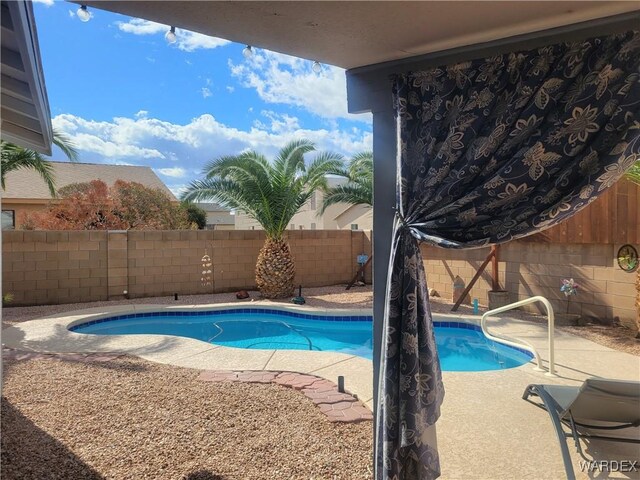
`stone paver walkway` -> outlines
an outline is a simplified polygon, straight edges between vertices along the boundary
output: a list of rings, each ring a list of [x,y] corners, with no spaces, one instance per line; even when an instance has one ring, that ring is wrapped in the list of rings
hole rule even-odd
[[[371,411],[352,394],[339,392],[336,384],[321,377],[293,372],[267,371],[219,371],[214,370],[201,372],[199,380],[210,382],[222,382],[226,381],[233,382],[258,383],[262,384],[273,383],[300,391],[308,398],[333,422],[353,423],[363,421],[369,421],[373,419]]]

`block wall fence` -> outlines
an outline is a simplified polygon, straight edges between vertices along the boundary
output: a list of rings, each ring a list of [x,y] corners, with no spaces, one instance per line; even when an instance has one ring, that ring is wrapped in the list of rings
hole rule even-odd
[[[578,294],[571,298],[569,313],[574,313],[606,323],[617,321],[635,330],[635,321],[637,314],[635,307],[635,291],[636,272],[628,273],[618,267],[616,257],[620,245],[608,244],[577,244],[542,243],[519,240],[499,246],[499,271],[500,287],[509,292],[510,301],[513,302],[537,295],[542,295],[551,301],[555,311],[563,313],[567,307],[565,296],[559,291],[563,278],[573,278],[580,286]],[[459,276],[465,285],[469,283],[491,249],[485,248],[469,250],[451,250],[423,245],[422,250],[429,287],[435,289],[439,295],[450,300],[453,294],[453,281]],[[465,300],[468,304],[474,297],[483,305],[488,305],[488,293],[491,289],[491,265],[489,264]],[[537,305],[525,307],[531,311],[543,313]]]
[[[14,295],[13,305],[28,305],[85,302],[122,298],[125,290],[130,298],[183,294],[204,294],[255,288],[254,272],[258,254],[264,240],[263,231],[208,231],[2,231],[2,267],[3,293],[10,293]],[[357,271],[356,256],[363,253],[371,256],[371,232],[357,231],[341,231],[304,230],[287,232],[296,265],[296,283],[304,287],[347,284]],[[212,260],[212,285],[202,284],[202,259],[206,252]],[[366,281],[371,282],[371,267],[365,274]]]
[[[15,305],[74,303],[122,298],[125,290],[130,298],[183,294],[203,294],[255,288],[254,267],[265,236],[262,231],[213,231],[46,231],[2,231],[2,265],[3,293],[13,293]],[[573,277],[581,286],[579,294],[571,299],[570,312],[608,322],[616,320],[635,329],[635,273],[627,273],[618,268],[615,258],[619,245],[539,243],[520,240],[499,247],[500,286],[510,292],[510,301],[516,301],[535,295],[547,296],[558,311],[565,312],[567,302],[559,289],[563,278]],[[297,230],[288,233],[296,267],[296,284],[311,286],[346,284],[357,272],[356,256],[361,253],[371,255],[371,232],[335,230]],[[429,287],[435,289],[440,296],[451,300],[456,276],[468,284],[490,249],[452,250],[422,246]],[[488,291],[492,288],[489,265],[470,293],[467,302],[476,297],[483,306],[488,304]],[[202,285],[202,258],[206,253],[212,258],[213,285]],[[366,271],[366,281],[371,282],[371,267]]]

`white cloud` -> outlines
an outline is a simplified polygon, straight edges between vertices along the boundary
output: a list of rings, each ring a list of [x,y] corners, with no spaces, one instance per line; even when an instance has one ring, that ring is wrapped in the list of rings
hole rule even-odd
[[[184,168],[178,167],[173,167],[171,168],[162,168],[156,169],[156,171],[165,176],[175,178],[182,178],[186,176],[187,172]]]
[[[229,93],[233,93],[235,90],[236,89],[232,86],[228,85],[227,87],[226,85],[226,89]]]
[[[323,118],[330,119],[342,118],[367,122],[371,122],[371,114],[355,115],[347,113],[347,103],[345,70],[334,66],[323,66],[323,72],[317,75],[312,69],[313,62],[291,56],[263,50],[259,50],[254,53],[253,57],[240,63],[235,63],[229,59],[229,65],[232,75],[237,78],[240,84],[249,88],[254,88],[262,100],[269,103],[293,105],[302,108]]]
[[[299,122],[297,118],[285,114],[281,114],[268,110],[263,110],[260,114],[270,120],[270,126],[268,127],[257,119],[256,125],[260,125],[263,128],[269,128],[272,132],[277,133],[299,130],[300,128]]]
[[[38,3],[43,4],[48,7],[53,6],[54,2],[54,0],[33,0],[34,3]]]
[[[143,19],[135,18],[125,22],[117,22],[116,24],[120,30],[126,33],[130,33],[136,35],[151,35],[161,33],[165,33],[169,30],[168,26],[154,22],[145,20]]]
[[[53,120],[54,127],[69,136],[77,146],[80,153],[81,161],[93,161],[113,163],[117,161],[136,162],[177,174],[183,169],[187,178],[192,171],[200,171],[206,162],[223,155],[229,155],[252,149],[271,157],[288,142],[295,139],[305,138],[314,142],[319,150],[330,150],[349,156],[355,153],[372,148],[372,133],[367,129],[306,129],[300,126],[298,118],[265,110],[263,114],[264,122],[247,129],[238,129],[218,122],[212,115],[204,114],[185,124],[177,124],[141,115],[136,118],[117,117],[110,121],[94,121],[68,114],[57,115]]]
[[[140,110],[134,115],[136,119],[137,118],[145,118],[147,117],[149,112],[146,110]]]
[[[72,10],[68,10],[68,13],[70,18],[74,18],[76,15],[76,13]]]
[[[192,52],[199,49],[211,49],[223,46],[231,43],[227,40],[221,39],[182,29],[176,29],[176,38],[177,36],[176,46],[181,50],[188,52]],[[125,22],[116,22],[116,24],[122,32],[138,35],[151,35],[164,34],[169,30],[169,26],[146,20],[136,18]]]
[[[191,52],[200,49],[212,49],[226,45],[230,43],[228,40],[207,36],[199,33],[182,30],[177,31],[178,38],[177,42],[178,48],[187,52]]]
[[[131,166],[140,166],[139,164],[127,162],[119,160],[115,161],[109,163],[116,165]]]
[[[176,184],[168,186],[168,187],[175,197],[179,199],[182,194],[187,190],[188,185],[186,184],[179,184],[175,185]]]
[[[207,87],[203,87],[202,89],[201,87],[201,93],[204,99],[212,96],[212,94],[211,90]]]
[[[105,141],[94,135],[81,133],[73,137],[73,141],[79,150],[83,150],[92,151],[108,158],[129,157],[156,158],[166,158],[158,150],[138,147],[134,145],[125,145],[109,141]]]
[[[123,119],[115,118],[114,123],[98,122],[87,120],[67,114],[63,114],[55,117],[52,122],[56,128],[68,134],[79,151],[85,151],[94,153],[106,159],[121,159],[125,157],[150,158],[162,159],[166,157],[158,150],[137,145],[133,142],[122,142],[118,134],[119,124]]]

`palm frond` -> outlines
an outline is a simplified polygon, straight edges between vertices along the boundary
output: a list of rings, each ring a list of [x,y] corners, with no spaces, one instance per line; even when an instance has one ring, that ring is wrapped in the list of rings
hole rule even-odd
[[[366,185],[346,184],[332,188],[324,197],[322,205],[319,211],[320,215],[325,213],[325,211],[331,206],[340,203],[344,203],[352,205],[365,205],[372,206],[372,200],[371,202],[372,192]]]
[[[304,167],[304,155],[315,150],[315,146],[312,142],[305,139],[300,139],[289,142],[281,149],[275,159],[274,164],[275,170],[285,177],[294,173]]]
[[[326,190],[327,186],[327,175],[344,170],[344,164],[342,155],[330,152],[320,152],[306,169],[304,176],[305,181],[309,184],[309,188],[313,191],[319,188]]]
[[[329,189],[324,196],[323,203],[319,211],[319,215],[324,214],[327,208],[338,203],[346,203],[354,205],[367,205],[372,206],[373,202],[373,154],[369,151],[365,151],[354,155],[350,160],[346,169],[336,171],[335,174],[344,178],[347,183]]]
[[[6,174],[20,169],[31,169],[36,171],[47,185],[52,197],[56,197],[55,178],[53,165],[44,159],[42,155],[33,150],[23,148],[6,142],[2,142],[1,149],[0,184],[3,190],[6,188]]]
[[[72,162],[78,161],[79,155],[75,145],[72,141],[68,135],[54,128],[53,133],[53,143],[60,148],[67,158]]]

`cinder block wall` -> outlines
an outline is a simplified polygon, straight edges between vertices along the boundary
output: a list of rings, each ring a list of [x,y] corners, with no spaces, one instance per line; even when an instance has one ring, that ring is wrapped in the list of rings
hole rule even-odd
[[[255,287],[254,271],[258,253],[264,241],[264,231],[215,231],[141,231],[59,232],[21,231],[3,232],[3,291],[14,295],[14,305],[49,304],[92,301],[123,298],[125,290],[131,298],[180,294],[200,294],[229,291]],[[371,232],[353,231],[298,231],[287,232],[296,265],[296,283],[307,287],[348,283],[357,271],[356,256],[361,253],[371,255]],[[212,261],[212,285],[202,281],[202,260],[207,253]],[[366,270],[366,279],[371,282],[371,267]]]
[[[514,241],[499,247],[499,269],[500,287],[510,292],[510,300],[515,302],[536,295],[542,295],[550,300],[555,310],[565,313],[567,306],[565,296],[559,291],[563,278],[573,278],[580,286],[579,293],[571,298],[570,312],[605,322],[617,320],[635,330],[636,311],[634,307],[636,273],[626,273],[617,266],[616,257],[620,245],[606,244],[601,245],[587,244],[548,244],[523,241]],[[469,250],[451,250],[423,245],[422,250],[429,287],[435,289],[443,297],[451,299],[453,291],[453,280],[459,275],[467,285],[488,254],[489,248]],[[487,293],[491,288],[491,265],[489,265],[470,293],[470,298],[478,298],[480,303],[485,305],[489,302]],[[529,310],[541,312],[540,307],[533,306]]]
[[[13,304],[18,305],[69,303],[106,300],[108,296],[107,261],[107,232],[14,231],[3,231],[2,236],[2,259],[3,293],[11,293],[14,297]]]

